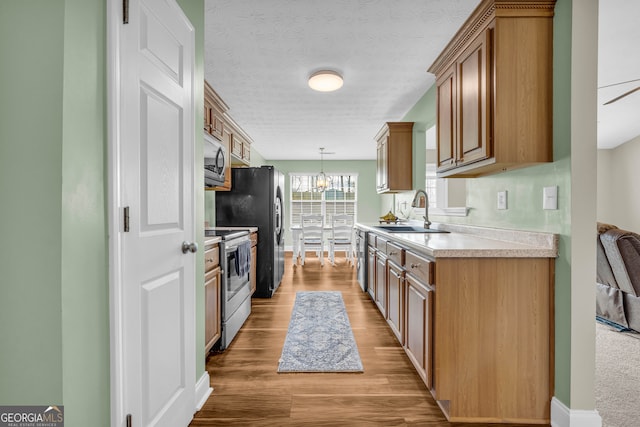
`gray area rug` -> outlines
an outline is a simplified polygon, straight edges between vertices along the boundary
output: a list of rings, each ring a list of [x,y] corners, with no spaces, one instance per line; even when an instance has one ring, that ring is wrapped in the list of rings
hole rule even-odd
[[[603,427],[635,427],[640,426],[640,334],[633,332],[620,332],[606,325],[596,322],[596,361],[595,392],[596,408],[602,417]]]
[[[363,372],[363,367],[351,328],[341,293],[336,291],[311,291],[309,292],[297,292],[288,330],[278,368],[278,372]]]

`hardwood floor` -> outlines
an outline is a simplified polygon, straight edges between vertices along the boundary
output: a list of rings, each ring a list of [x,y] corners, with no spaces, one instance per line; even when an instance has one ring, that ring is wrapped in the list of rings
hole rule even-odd
[[[207,367],[214,391],[201,410],[195,416],[190,426],[364,426],[397,426],[408,425],[431,426],[518,426],[514,424],[470,424],[448,423],[375,305],[359,286],[356,279],[356,269],[348,265],[344,258],[337,258],[335,267],[325,260],[325,266],[321,268],[317,258],[307,258],[305,266],[293,266],[289,252],[286,258],[284,279],[272,299],[253,299],[251,315],[227,350],[207,357]],[[278,362],[286,334],[296,291],[333,290],[341,291],[364,368],[364,373],[277,373]]]

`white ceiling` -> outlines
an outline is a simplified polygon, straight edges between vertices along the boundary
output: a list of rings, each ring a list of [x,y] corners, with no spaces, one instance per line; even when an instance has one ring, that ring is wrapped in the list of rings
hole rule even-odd
[[[324,159],[375,159],[376,153],[373,138],[385,121],[399,121],[435,81],[426,70],[477,5],[477,0],[205,0],[205,77],[230,107],[229,113],[252,138],[257,151],[267,160],[319,159],[319,146],[335,154]],[[599,86],[640,78],[639,56],[633,43],[640,41],[640,26],[633,24],[640,15],[640,0],[601,0],[601,32]],[[618,85],[599,90],[599,146],[611,147],[627,141],[640,134],[640,122],[632,129],[633,117],[625,117],[640,111],[640,91],[607,107],[600,107],[602,103],[638,85],[638,81],[627,85]],[[344,86],[335,93],[313,92],[307,85],[307,78],[312,72],[326,68],[336,70],[344,76]]]
[[[640,91],[634,93],[607,106],[603,104],[628,91],[640,86],[640,26],[638,22],[640,18],[640,0],[600,0],[599,5],[598,88],[598,148],[613,148],[628,141],[640,135]]]

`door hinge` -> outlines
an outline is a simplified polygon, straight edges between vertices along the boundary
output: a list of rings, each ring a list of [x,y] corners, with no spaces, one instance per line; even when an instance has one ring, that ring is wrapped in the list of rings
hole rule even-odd
[[[126,427],[132,427],[132,416],[131,414],[127,414],[126,417]]]
[[[122,0],[123,2],[122,7],[123,5],[123,24],[128,24],[129,22],[129,0]]]
[[[127,207],[124,207],[124,232],[129,232],[130,230],[130,221],[129,210],[129,206],[125,206]]]

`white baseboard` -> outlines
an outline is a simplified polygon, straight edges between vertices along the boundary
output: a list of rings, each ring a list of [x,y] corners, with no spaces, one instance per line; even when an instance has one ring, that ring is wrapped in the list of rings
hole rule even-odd
[[[205,371],[197,382],[195,388],[195,412],[199,411],[203,406],[214,389],[210,385],[210,379],[209,375],[207,371]]]
[[[572,410],[565,405],[555,397],[553,397],[551,403],[551,427],[602,427],[602,419],[597,410]]]

